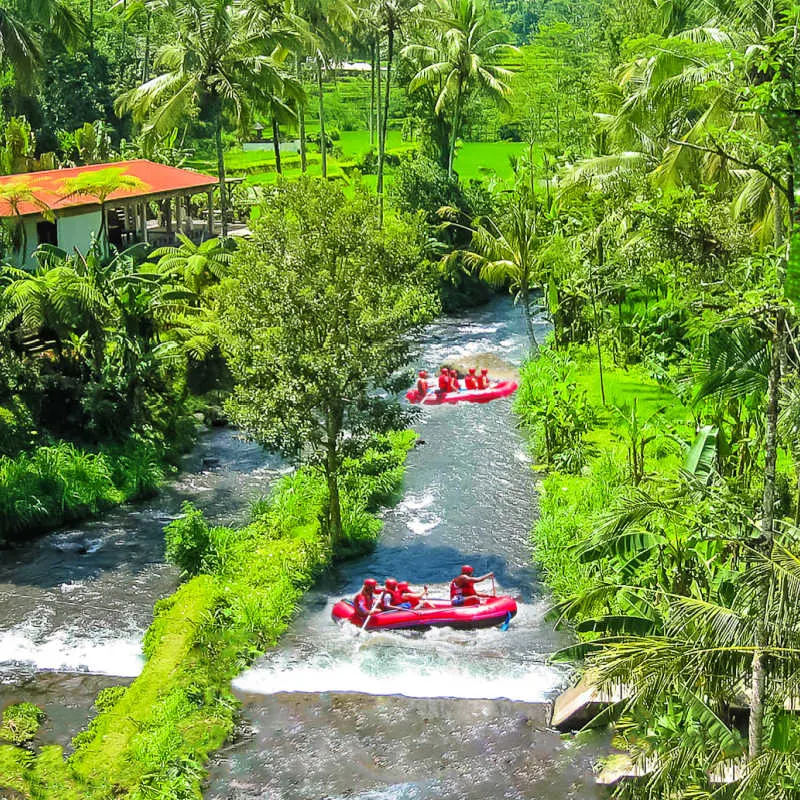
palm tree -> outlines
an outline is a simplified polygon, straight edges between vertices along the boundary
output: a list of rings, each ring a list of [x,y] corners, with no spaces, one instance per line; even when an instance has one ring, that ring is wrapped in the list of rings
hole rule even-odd
[[[170,0],[119,0],[111,7],[122,11],[124,23],[135,20],[140,17],[144,16],[145,22],[145,39],[142,60],[142,71],[141,78],[143,84],[149,80],[149,74],[151,58],[151,34],[153,17],[157,12],[168,8]]]
[[[280,124],[292,123],[302,117],[305,97],[301,82],[294,76],[286,72],[282,72],[282,90],[280,94],[272,94],[267,97],[265,108],[271,120],[272,130],[272,137],[277,173],[282,174],[280,146]],[[282,64],[288,54],[286,50],[277,50],[272,54],[278,64]]]
[[[20,207],[23,202],[34,206],[46,220],[52,221],[54,217],[50,207],[36,195],[34,182],[26,178],[16,178],[0,187],[0,202],[8,203],[9,208],[16,222],[16,229],[18,233],[20,261],[22,265],[27,255],[27,233],[23,218],[20,212]]]
[[[320,136],[321,167],[322,177],[327,178],[327,140],[325,128],[325,113],[323,76],[331,61],[342,52],[343,45],[341,35],[351,29],[356,19],[356,12],[351,0],[295,0],[295,15],[306,23],[305,48],[313,57],[317,89]]]
[[[206,240],[197,246],[186,235],[178,234],[180,245],[158,248],[151,253],[149,258],[157,263],[158,273],[163,276],[179,277],[181,281],[190,291],[199,296],[210,284],[217,283],[227,276],[232,258],[233,247],[230,239],[226,241],[218,237]]]
[[[156,66],[162,73],[117,99],[117,113],[132,112],[134,121],[145,124],[144,134],[162,136],[174,130],[181,121],[199,110],[208,114],[213,121],[223,235],[227,235],[228,204],[222,134],[225,114],[230,112],[242,132],[248,128],[255,104],[269,96],[282,93],[285,75],[271,56],[277,45],[291,43],[295,39],[287,32],[254,24],[254,18],[244,6],[224,0],[188,0],[176,8],[175,19],[179,34],[174,42],[164,45],[156,55]]]
[[[542,208],[537,202],[534,194],[522,185],[515,194],[507,214],[495,220],[488,217],[475,218],[470,226],[456,222],[459,212],[452,208],[442,208],[439,213],[450,220],[449,225],[467,229],[471,235],[471,241],[468,249],[454,251],[443,257],[443,267],[452,268],[461,257],[468,267],[477,271],[481,279],[500,287],[507,286],[521,307],[532,354],[537,356],[539,348],[533,324],[532,297],[535,288],[542,285],[543,277],[542,272],[541,251],[544,241],[541,225]]]
[[[381,28],[385,31],[387,40],[387,63],[382,116],[380,115],[380,129],[378,137],[378,159],[377,190],[379,198],[379,225],[383,223],[385,153],[387,136],[391,85],[395,38],[412,15],[422,8],[420,0],[380,0],[378,7],[378,18]],[[380,72],[380,63],[378,58],[376,67]]]
[[[452,176],[456,142],[460,132],[464,107],[471,96],[481,94],[492,100],[502,109],[508,108],[511,89],[507,82],[513,73],[498,64],[503,55],[516,50],[508,41],[508,31],[493,27],[493,20],[487,7],[478,0],[433,0],[433,12],[428,21],[433,30],[433,43],[409,44],[402,52],[417,63],[418,69],[409,85],[409,92],[413,93],[424,87],[434,87],[435,114],[448,113],[450,120],[450,137],[447,162],[448,175]]]
[[[82,196],[96,199],[100,205],[101,221],[98,237],[103,253],[107,256],[107,235],[106,203],[110,195],[116,192],[128,192],[146,188],[146,184],[138,178],[125,173],[124,168],[118,167],[110,167],[102,169],[84,172],[73,178],[64,179],[62,187],[66,197]]]

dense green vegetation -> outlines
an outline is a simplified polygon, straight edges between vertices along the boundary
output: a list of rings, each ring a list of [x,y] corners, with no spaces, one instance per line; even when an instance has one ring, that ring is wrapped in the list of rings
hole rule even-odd
[[[795,344],[800,283],[796,197],[800,10],[790,3],[736,0],[532,2],[299,0],[282,6],[232,0],[102,3],[97,0],[13,1],[0,10],[0,169],[19,176],[0,195],[9,208],[0,283],[0,537],[37,530],[155,489],[173,455],[189,444],[201,395],[213,390],[245,431],[303,465],[241,531],[211,528],[193,508],[168,533],[169,552],[187,573],[185,585],[161,606],[147,640],[148,667],[128,691],[99,698],[100,713],[68,763],[51,747],[36,756],[10,745],[0,748],[3,781],[30,796],[196,797],[204,759],[232,728],[229,678],[281,632],[301,591],[328,560],[364,551],[378,533],[369,505],[392,492],[408,440],[379,438],[405,421],[394,398],[416,333],[438,307],[487,296],[483,281],[514,294],[532,349],[515,407],[545,476],[540,517],[533,534],[535,553],[558,602],[555,618],[581,637],[566,653],[596,682],[623,686],[626,698],[612,713],[618,742],[645,774],[616,788],[619,796],[654,798],[794,798],[800,795],[797,697],[800,591],[800,356]],[[30,177],[36,169],[141,156],[214,172],[223,227],[238,217],[251,223],[253,239],[238,249],[227,238],[155,251],[114,251],[101,227],[83,254],[39,248],[36,269],[20,268],[26,245],[19,204],[37,201]],[[102,203],[130,177],[113,168],[69,188]],[[553,325],[545,341],[537,334],[542,317]],[[258,135],[266,149],[243,150]],[[296,154],[279,148],[291,136]]]
[[[285,630],[304,591],[331,559],[365,552],[373,546],[382,525],[369,511],[391,500],[402,479],[406,454],[417,439],[412,432],[404,431],[374,438],[360,458],[347,460],[343,466],[343,530],[340,548],[334,550],[323,526],[326,483],[313,469],[304,469],[282,479],[267,499],[253,506],[251,523],[238,529],[209,526],[200,512],[187,503],[184,516],[170,524],[166,531],[168,555],[184,570],[187,580],[175,594],[157,603],[155,618],[145,637],[146,668],[130,687],[104,690],[96,700],[97,716],[74,740],[75,753],[65,762],[56,748],[44,748],[40,756],[0,744],[0,771],[5,785],[36,797],[107,797],[110,793],[153,798],[198,797],[208,753],[221,746],[233,730],[237,704],[228,683]],[[8,709],[0,730],[0,738],[19,743],[34,735],[41,711],[30,705]]]

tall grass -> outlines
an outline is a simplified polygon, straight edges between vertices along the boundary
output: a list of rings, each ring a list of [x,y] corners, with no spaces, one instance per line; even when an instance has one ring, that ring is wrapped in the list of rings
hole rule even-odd
[[[0,457],[0,539],[33,529],[57,525],[65,521],[96,513],[102,509],[123,501],[126,495],[113,483],[112,467],[105,455],[88,453],[67,442],[52,446],[39,448],[30,454],[24,453],[14,458]]]
[[[147,440],[134,437],[106,452],[89,452],[66,442],[40,447],[28,453],[24,452],[14,457],[0,456],[0,542],[29,533],[42,532],[67,522],[91,516],[127,500],[140,498],[154,494],[165,478],[165,462],[170,456],[164,449]]]

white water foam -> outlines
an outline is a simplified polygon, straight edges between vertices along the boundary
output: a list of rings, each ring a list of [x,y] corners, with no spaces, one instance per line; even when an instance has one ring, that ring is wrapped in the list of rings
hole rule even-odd
[[[124,677],[134,677],[140,674],[144,665],[141,636],[131,636],[123,638],[86,639],[83,631],[58,630],[45,637],[38,636],[29,626],[22,625],[0,633],[0,671],[9,664],[34,666],[37,670],[76,671]]]
[[[506,324],[492,325],[468,324],[459,326],[457,330],[459,334],[476,335],[483,334],[483,335],[496,333],[500,327],[506,328]]]
[[[293,667],[259,666],[247,671],[234,681],[234,687],[243,692],[266,695],[287,692],[319,693],[323,692],[392,695],[421,698],[502,699],[524,702],[544,702],[564,682],[563,674],[544,664],[531,664],[521,668],[517,665],[495,665],[491,671],[471,671],[467,665],[444,664],[423,666],[412,662],[404,669],[381,674],[373,660],[358,660],[337,663],[328,659],[317,659]]]
[[[423,517],[414,517],[406,521],[406,527],[413,533],[418,536],[422,536],[428,534],[440,524],[442,519],[439,515],[426,515]]]
[[[416,535],[421,536],[426,535],[441,523],[442,517],[431,511],[427,511],[436,501],[436,494],[429,490],[419,494],[410,494],[399,503],[394,510],[395,514],[405,519],[406,528]]]

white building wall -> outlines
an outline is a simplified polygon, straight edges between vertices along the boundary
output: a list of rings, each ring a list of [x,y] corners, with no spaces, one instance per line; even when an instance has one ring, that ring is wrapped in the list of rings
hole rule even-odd
[[[99,209],[80,214],[56,218],[58,247],[69,253],[73,252],[75,248],[85,253],[88,249],[93,234],[97,234],[101,224],[101,213]]]
[[[26,252],[22,260],[22,264],[26,267],[31,267],[36,266],[35,260],[32,258],[32,254],[38,246],[38,241],[37,226],[38,218],[34,217],[24,217],[24,223],[25,231],[27,238]]]

